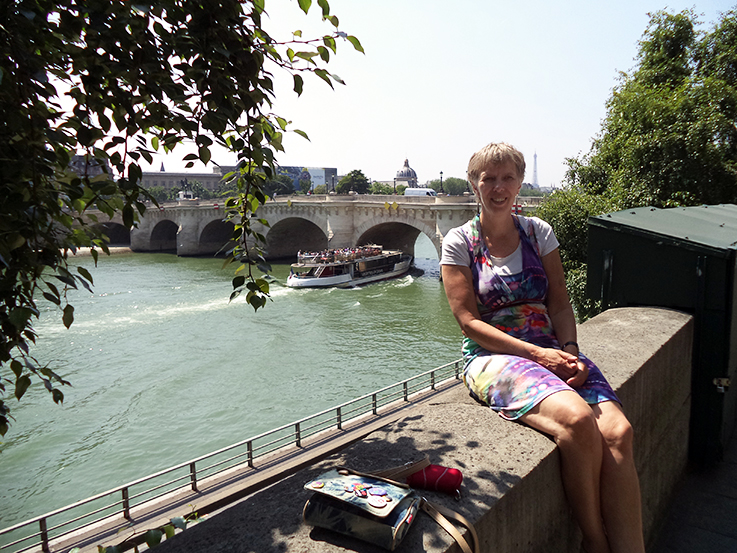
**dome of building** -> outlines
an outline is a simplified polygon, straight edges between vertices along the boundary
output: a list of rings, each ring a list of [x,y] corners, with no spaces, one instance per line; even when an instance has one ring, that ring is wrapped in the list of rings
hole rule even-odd
[[[415,171],[409,166],[407,158],[405,159],[403,168],[398,171],[396,175],[397,179],[417,179],[417,175]]]

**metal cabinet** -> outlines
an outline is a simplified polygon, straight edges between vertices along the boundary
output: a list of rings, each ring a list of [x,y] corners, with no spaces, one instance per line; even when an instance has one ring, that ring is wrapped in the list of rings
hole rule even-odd
[[[695,324],[692,379],[692,397],[689,451],[691,460],[704,465],[719,460],[734,427],[737,405],[736,375],[737,357],[736,269],[737,251],[737,206],[733,205],[706,206],[663,209],[644,207],[589,218],[587,295],[591,298],[601,300],[605,306],[662,306],[694,314]]]

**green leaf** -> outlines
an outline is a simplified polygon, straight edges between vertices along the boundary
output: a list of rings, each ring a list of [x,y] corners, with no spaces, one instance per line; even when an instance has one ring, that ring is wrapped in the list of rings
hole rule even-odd
[[[165,534],[167,539],[169,539],[175,535],[175,528],[172,524],[168,524],[163,526],[163,530]]]
[[[237,289],[244,285],[246,279],[245,276],[239,275],[233,279],[232,284],[234,289]]]
[[[51,393],[52,393],[52,397],[54,402],[57,404],[63,403],[64,396],[62,392],[61,391],[57,389],[53,389]]]
[[[349,35],[346,38],[353,46],[355,50],[365,54],[364,50],[359,40],[354,36]]]
[[[74,318],[74,307],[68,304],[64,307],[63,312],[63,318],[62,316],[63,323],[67,329],[73,324]]]
[[[32,309],[27,307],[18,307],[13,309],[10,313],[9,317],[9,321],[18,329],[23,329],[27,325],[30,318],[34,313]]]
[[[175,517],[170,520],[171,524],[175,527],[181,530],[185,530],[187,526],[187,524],[186,520],[182,517]]]
[[[160,544],[161,540],[163,536],[163,532],[157,529],[148,530],[144,535],[144,538],[149,548],[152,548]]]
[[[27,390],[31,383],[31,379],[28,375],[24,375],[16,380],[15,393],[15,397],[19,400],[21,399]]]
[[[26,241],[24,237],[19,233],[15,232],[10,234],[7,239],[8,249],[12,251],[24,245]]]
[[[90,273],[86,268],[80,266],[77,269],[80,274],[92,284],[94,284],[92,275]]]
[[[16,376],[16,378],[19,378],[22,374],[23,370],[23,366],[17,359],[13,359],[10,365],[12,370]]]
[[[307,14],[310,8],[312,1],[313,0],[298,0],[299,7],[302,9],[305,14]]]
[[[199,149],[199,158],[205,165],[209,162],[211,158],[211,154],[209,148],[206,146],[201,146]]]
[[[61,305],[61,301],[59,297],[48,292],[43,292],[43,296],[49,301],[59,306]]]
[[[297,74],[293,75],[294,81],[294,91],[299,95],[301,95],[303,90],[303,80],[301,76]]]

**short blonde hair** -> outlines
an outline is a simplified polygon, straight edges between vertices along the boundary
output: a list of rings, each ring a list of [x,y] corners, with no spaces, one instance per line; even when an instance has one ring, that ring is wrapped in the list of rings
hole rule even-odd
[[[521,181],[524,177],[526,166],[523,154],[512,146],[506,143],[491,143],[472,155],[468,165],[467,178],[475,187],[477,185],[480,175],[488,166],[493,165],[503,164],[507,162],[512,162],[515,166]]]

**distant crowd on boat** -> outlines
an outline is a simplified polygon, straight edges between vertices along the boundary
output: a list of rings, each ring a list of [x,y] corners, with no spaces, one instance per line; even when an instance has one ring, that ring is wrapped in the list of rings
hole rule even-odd
[[[325,263],[354,261],[363,258],[377,256],[382,254],[383,250],[382,246],[371,245],[352,248],[336,249],[328,249],[317,252],[304,252],[298,251],[296,260],[300,263]]]

